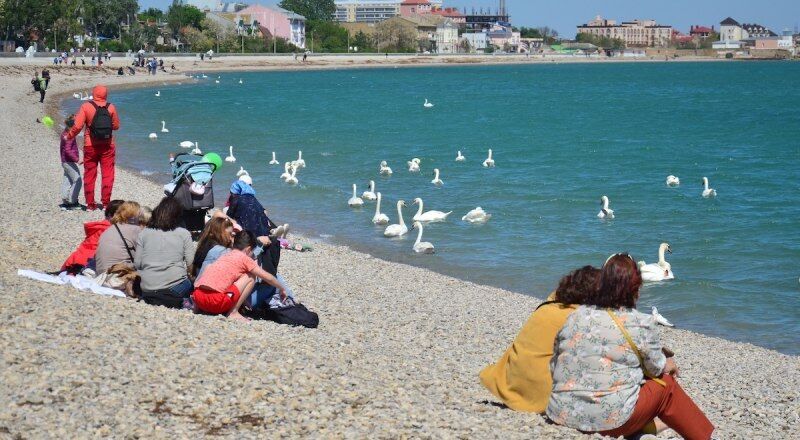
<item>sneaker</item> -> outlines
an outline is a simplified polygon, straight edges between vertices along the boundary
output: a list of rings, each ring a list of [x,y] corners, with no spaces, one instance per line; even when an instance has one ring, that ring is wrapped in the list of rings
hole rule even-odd
[[[69,211],[80,210],[84,209],[84,207],[78,203],[63,203],[58,207],[63,211]]]

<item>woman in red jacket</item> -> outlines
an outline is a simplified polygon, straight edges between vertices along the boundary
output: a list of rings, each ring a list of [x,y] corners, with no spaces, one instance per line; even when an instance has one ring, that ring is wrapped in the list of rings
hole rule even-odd
[[[111,226],[110,219],[113,217],[117,210],[124,202],[123,200],[113,200],[108,203],[105,212],[105,216],[104,220],[87,222],[84,224],[85,238],[73,253],[66,259],[61,268],[62,271],[67,270],[72,266],[77,265],[83,267],[89,266],[89,260],[93,259],[97,248],[100,236]]]

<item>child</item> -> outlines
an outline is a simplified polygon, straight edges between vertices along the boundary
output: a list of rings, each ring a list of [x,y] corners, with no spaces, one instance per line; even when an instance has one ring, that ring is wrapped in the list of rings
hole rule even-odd
[[[80,171],[78,165],[81,163],[77,143],[75,139],[68,139],[67,134],[74,124],[74,116],[69,116],[65,121],[65,128],[60,137],[60,153],[63,171],[64,171],[61,188],[61,192],[62,204],[58,206],[63,210],[76,210],[82,208],[78,201],[78,197],[82,187],[82,183]]]
[[[257,246],[257,239],[251,231],[243,231],[236,235],[233,244],[233,249],[225,253],[212,264],[205,269],[195,283],[195,290],[191,295],[196,307],[199,311],[211,314],[226,314],[228,318],[247,321],[239,312],[240,307],[248,298],[256,285],[256,277],[277,289],[282,300],[286,300],[286,289],[276,278],[262,269],[252,257],[254,247]]]

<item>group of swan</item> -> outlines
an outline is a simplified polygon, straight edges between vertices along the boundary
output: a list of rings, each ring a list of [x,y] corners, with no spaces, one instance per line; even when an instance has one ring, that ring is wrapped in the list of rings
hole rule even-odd
[[[169,131],[166,127],[165,125],[165,121],[161,121],[162,126],[160,132],[163,133],[169,133]],[[153,132],[148,135],[149,140],[155,140],[159,137],[158,136],[155,132]]]
[[[83,101],[88,101],[93,99],[93,96],[87,92],[81,92],[79,93],[74,93],[73,96],[76,99]]]
[[[707,198],[715,197],[717,194],[715,189],[709,187],[709,182],[707,177],[702,177],[702,182],[703,186],[702,197]],[[677,176],[669,175],[666,179],[666,185],[672,187],[676,187],[680,185],[680,180]]]
[[[284,167],[284,173],[279,177],[283,180],[288,184],[295,185],[299,183],[297,176],[297,170],[301,168],[305,168],[306,164],[302,157],[302,151],[298,151],[298,159],[294,161],[289,162],[285,162]],[[273,158],[270,164],[277,163],[274,151],[273,154]]]

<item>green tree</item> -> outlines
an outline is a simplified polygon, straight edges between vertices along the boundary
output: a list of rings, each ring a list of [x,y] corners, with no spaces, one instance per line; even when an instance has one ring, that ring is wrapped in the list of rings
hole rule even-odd
[[[151,21],[157,23],[161,22],[165,16],[164,12],[160,9],[151,7],[144,11],[138,14],[138,18],[145,21]]]
[[[138,0],[81,0],[80,14],[83,19],[87,31],[91,32],[94,37],[116,38],[120,36],[122,32],[121,26],[135,19],[135,15],[139,8]]]
[[[178,36],[182,29],[187,26],[192,27],[198,30],[202,28],[201,24],[206,15],[195,6],[186,4],[181,0],[174,0],[168,9],[166,15],[167,24],[172,31],[174,36]]]
[[[333,0],[282,0],[279,5],[282,8],[294,12],[303,16],[309,21],[331,21],[333,16],[336,11],[336,6]]]
[[[617,38],[611,38],[603,36],[598,36],[586,33],[579,33],[576,37],[576,42],[589,43],[594,44],[594,45],[604,49],[623,49],[627,46],[624,40]]]
[[[357,48],[359,52],[369,52],[374,51],[370,40],[364,32],[359,30],[353,38],[352,37],[351,45]]]
[[[308,47],[313,47],[316,52],[347,52],[348,48],[348,31],[343,27],[334,22],[329,21],[309,20],[307,24],[306,32],[309,37],[313,36],[313,44],[307,44]]]

